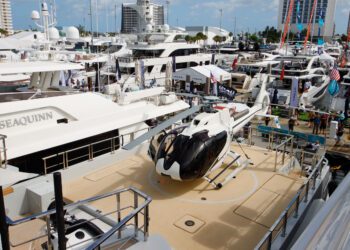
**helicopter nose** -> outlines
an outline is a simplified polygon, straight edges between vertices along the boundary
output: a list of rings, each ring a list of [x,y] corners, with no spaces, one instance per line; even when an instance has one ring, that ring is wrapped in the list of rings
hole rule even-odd
[[[176,161],[167,169],[165,169],[164,164],[164,158],[160,158],[162,159],[158,159],[156,166],[156,172],[161,175],[164,175],[169,176],[174,180],[181,181],[180,174],[180,165]]]

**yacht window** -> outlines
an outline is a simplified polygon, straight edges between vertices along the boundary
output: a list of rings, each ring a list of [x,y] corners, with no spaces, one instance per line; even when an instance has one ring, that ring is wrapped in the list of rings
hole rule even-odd
[[[190,67],[193,67],[198,66],[198,63],[194,62],[190,62]],[[202,62],[200,62],[201,67],[202,66]]]
[[[176,69],[182,69],[187,68],[187,63],[177,63],[176,65]]]
[[[147,72],[150,73],[151,73],[154,67],[155,66],[148,66],[147,68]]]
[[[174,51],[169,55],[170,57],[175,56],[185,56],[193,54],[196,54],[197,53],[197,49],[195,48],[191,48],[193,49],[178,49]]]
[[[319,87],[323,84],[324,80],[323,82],[323,77],[314,77],[312,81],[313,85],[317,87]]]
[[[350,78],[344,78],[344,83],[350,83]]]
[[[145,58],[156,57],[160,57],[164,51],[165,50],[144,50],[137,49],[133,50],[133,56],[136,58]]]
[[[166,64],[163,64],[161,70],[162,73],[166,72]]]
[[[315,60],[312,65],[312,68],[317,68],[321,67],[320,62],[319,60]]]
[[[209,65],[210,63],[210,61],[205,61],[205,65]]]

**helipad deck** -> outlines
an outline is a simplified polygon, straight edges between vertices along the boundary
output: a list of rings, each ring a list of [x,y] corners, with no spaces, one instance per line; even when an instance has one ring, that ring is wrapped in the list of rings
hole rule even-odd
[[[150,234],[160,234],[165,237],[174,249],[251,249],[257,244],[281,213],[288,205],[291,200],[303,183],[302,179],[281,175],[274,172],[275,152],[260,148],[243,146],[244,150],[252,160],[254,164],[244,170],[234,179],[221,189],[217,191],[207,182],[202,179],[194,182],[177,182],[165,177],[159,176],[155,171],[154,165],[143,151],[134,156],[111,165],[77,179],[64,184],[64,195],[67,200],[75,201],[101,194],[124,187],[133,186],[150,195],[153,199],[150,209]],[[111,198],[107,201],[92,204],[104,213],[115,210],[116,198]],[[124,196],[122,201],[133,203],[133,197]],[[241,149],[237,146],[232,146],[236,153],[242,153]]]

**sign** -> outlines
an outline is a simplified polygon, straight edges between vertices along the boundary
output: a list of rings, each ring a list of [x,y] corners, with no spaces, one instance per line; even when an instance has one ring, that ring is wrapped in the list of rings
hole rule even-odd
[[[233,100],[234,99],[237,92],[234,88],[227,87],[221,84],[219,84],[218,87],[218,95],[224,97],[225,97],[230,100]]]
[[[292,80],[291,92],[290,97],[290,106],[293,107],[297,108],[298,106],[298,78],[295,78],[295,76]]]
[[[34,114],[18,117],[16,117],[9,119],[0,120],[0,130],[3,129],[7,129],[16,127],[27,126],[31,124],[47,121],[53,119],[53,113],[51,112],[46,112],[42,113]]]

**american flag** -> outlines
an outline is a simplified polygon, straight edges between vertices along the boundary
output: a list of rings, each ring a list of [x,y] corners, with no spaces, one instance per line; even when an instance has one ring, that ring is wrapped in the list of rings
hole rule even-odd
[[[215,84],[216,82],[217,84],[217,81],[213,74],[212,75],[212,71],[210,74],[211,80],[211,82]]]
[[[329,77],[330,75],[331,80],[334,80],[339,81],[341,78],[340,74],[336,66],[335,65],[331,71]]]

